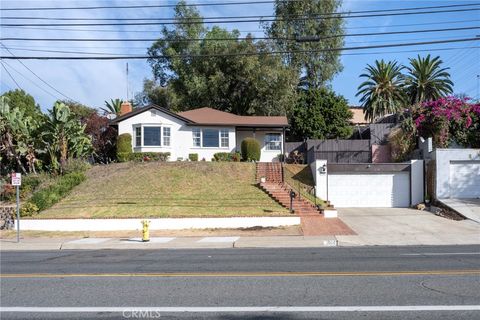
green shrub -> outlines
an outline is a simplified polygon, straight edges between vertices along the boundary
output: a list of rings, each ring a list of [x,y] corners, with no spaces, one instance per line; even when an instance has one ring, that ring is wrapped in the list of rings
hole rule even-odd
[[[237,152],[233,153],[231,158],[232,160],[232,161],[236,162],[240,162],[241,160],[241,154],[240,152]]]
[[[41,182],[41,178],[37,175],[27,175],[23,177],[22,178],[22,184],[20,187],[20,197],[21,199],[25,199],[32,193],[37,189]]]
[[[227,152],[217,152],[219,153],[215,153],[214,156],[215,161],[231,161],[232,159],[232,154]]]
[[[77,172],[86,172],[91,166],[88,162],[83,159],[68,159],[64,168],[64,172],[65,174]]]
[[[29,202],[37,206],[38,210],[41,211],[46,209],[52,206],[64,197],[76,186],[82,182],[87,178],[84,173],[77,172],[68,174],[58,177],[54,183],[46,188],[34,193]]]
[[[190,161],[198,161],[198,154],[196,153],[190,153],[188,157]]]
[[[241,146],[241,151],[242,157],[244,161],[259,161],[260,159],[260,145],[259,143],[256,139],[252,138],[246,138],[242,141]]]
[[[30,202],[26,202],[21,206],[20,213],[21,216],[24,217],[32,216],[38,213],[39,210],[36,204]]]
[[[120,162],[124,162],[129,160],[132,153],[132,137],[129,133],[125,133],[118,136],[117,145],[117,160]]]
[[[130,154],[129,159],[129,160],[137,162],[142,162],[155,161],[166,162],[170,156],[170,152],[135,152]]]

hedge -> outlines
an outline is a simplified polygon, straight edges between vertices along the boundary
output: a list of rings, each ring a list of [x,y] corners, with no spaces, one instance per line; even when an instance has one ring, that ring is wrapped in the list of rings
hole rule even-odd
[[[190,153],[188,157],[190,161],[198,161],[198,154],[196,153]]]
[[[216,161],[223,162],[230,162],[235,161],[233,162],[238,162],[241,160],[241,156],[240,153],[237,152],[233,153],[223,152],[219,152],[214,154],[214,158],[212,158]]]
[[[59,201],[69,193],[74,187],[78,185],[86,179],[85,173],[77,172],[76,173],[72,173],[61,176],[50,186],[37,192],[35,192],[28,202],[30,204],[27,206],[35,205],[39,211],[41,211],[49,208]]]
[[[261,152],[260,149],[260,145],[258,141],[256,139],[252,138],[246,138],[242,141],[241,145],[241,149],[242,159],[245,161],[259,161]]]
[[[133,152],[135,153],[131,153],[128,159],[129,160],[138,162],[157,161],[165,162],[167,161],[171,154],[170,152]]]
[[[132,137],[129,133],[125,133],[118,136],[117,145],[117,160],[120,162],[124,162],[129,161],[132,153]]]

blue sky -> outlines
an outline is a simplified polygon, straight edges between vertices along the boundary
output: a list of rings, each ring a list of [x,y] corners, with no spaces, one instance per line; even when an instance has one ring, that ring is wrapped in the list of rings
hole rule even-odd
[[[408,58],[426,54],[439,55],[448,67],[455,85],[455,93],[462,93],[478,99],[478,82],[477,77],[480,73],[480,41],[407,47],[374,49],[344,53],[341,58],[344,69],[332,82],[333,89],[347,98],[352,105],[358,104],[358,99],[355,95],[358,86],[362,81],[359,76],[367,65],[377,59],[396,60],[403,64],[408,64]],[[24,64],[42,79],[64,95],[93,107],[102,107],[104,100],[127,97],[125,69],[126,60],[105,61],[85,61],[25,60]],[[346,33],[358,33],[450,28],[480,26],[480,11],[418,15],[347,19]],[[159,36],[160,26],[111,26],[107,27],[57,27],[57,31],[41,28],[1,28],[1,37],[54,38],[153,38]],[[63,55],[58,53],[47,53],[26,50],[55,50],[93,52],[105,54],[144,54],[151,43],[147,42],[61,42],[33,41],[3,41],[15,56],[42,55]],[[83,10],[1,12],[3,16],[114,18],[147,18],[172,17],[173,7],[149,9]],[[346,38],[346,47],[468,38],[480,35],[480,29],[462,31],[380,36]],[[5,66],[21,88],[32,94],[43,110],[49,109],[55,100],[65,97],[44,83],[17,61],[7,59]],[[457,4],[473,4],[479,1],[410,1],[344,0],[342,11],[352,11],[390,9]],[[107,5],[158,3],[171,4],[177,2],[168,0],[152,1],[144,0],[106,1],[93,0],[75,1],[43,0],[0,0],[2,7],[31,7]],[[215,6],[198,7],[203,16],[271,15],[273,11],[272,3],[255,5]],[[143,78],[151,78],[151,70],[146,61],[129,60],[129,97],[141,90]],[[256,23],[221,24],[227,29],[238,29],[244,34],[251,32],[258,36],[262,35],[261,27]],[[18,87],[1,66],[1,93]],[[226,2],[230,0],[196,0],[189,3]],[[2,55],[10,55],[2,46]],[[20,20],[1,20],[12,23]],[[450,49],[439,51],[435,49]]]

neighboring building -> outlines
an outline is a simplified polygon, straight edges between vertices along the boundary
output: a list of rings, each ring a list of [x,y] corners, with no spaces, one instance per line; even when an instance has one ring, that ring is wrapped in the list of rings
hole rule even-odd
[[[170,160],[188,159],[189,154],[196,153],[200,160],[204,159],[210,161],[216,152],[240,152],[241,142],[248,137],[253,137],[259,141],[261,148],[261,162],[278,161],[278,155],[284,153],[284,134],[288,124],[287,118],[283,116],[241,116],[209,108],[203,108],[177,113],[155,105],[151,105],[133,110],[130,105],[125,102],[122,106],[122,115],[111,121],[111,125],[118,126],[118,135],[128,133],[132,135],[132,151],[137,152],[171,152]]]

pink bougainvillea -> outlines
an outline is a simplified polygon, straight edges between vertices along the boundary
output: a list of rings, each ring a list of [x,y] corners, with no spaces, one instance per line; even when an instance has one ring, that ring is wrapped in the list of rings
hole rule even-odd
[[[480,104],[475,104],[469,103],[469,98],[446,97],[433,101],[423,102],[420,107],[413,111],[412,115],[415,126],[420,136],[427,137],[432,137],[438,147],[447,147],[453,142],[466,147],[480,147]]]

